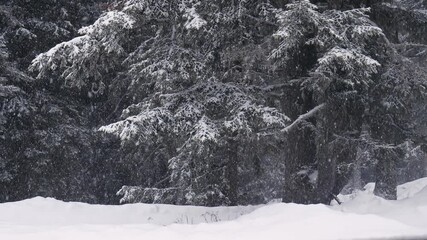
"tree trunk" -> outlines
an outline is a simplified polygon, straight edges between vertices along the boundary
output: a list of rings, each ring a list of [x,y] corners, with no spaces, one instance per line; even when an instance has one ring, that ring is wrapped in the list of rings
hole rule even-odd
[[[228,182],[228,189],[227,196],[230,201],[230,205],[237,205],[238,203],[238,179],[239,181],[238,172],[238,143],[234,139],[230,139],[228,142],[228,147],[227,149],[229,158],[228,161],[226,169],[226,175]]]
[[[316,148],[314,142],[314,132],[309,128],[299,128],[302,126],[298,126],[288,132],[287,150],[285,168],[285,177],[284,192],[282,197],[282,201],[287,203],[294,202],[292,203],[308,204],[312,203],[315,196],[314,187],[307,177],[299,174],[300,171],[308,167],[313,166],[316,154]]]
[[[336,158],[329,153],[330,134],[324,118],[318,120],[318,136],[316,137],[317,155],[316,157],[318,165],[318,169],[317,190],[316,189],[317,195],[316,203],[329,204],[333,198],[332,191],[334,187],[336,179],[336,170],[337,166],[336,162]]]
[[[389,200],[397,200],[397,172],[396,168],[397,156],[394,149],[391,149],[387,147],[379,147],[375,152],[375,156],[378,161],[376,171],[376,184],[374,192],[375,195],[382,197]]]

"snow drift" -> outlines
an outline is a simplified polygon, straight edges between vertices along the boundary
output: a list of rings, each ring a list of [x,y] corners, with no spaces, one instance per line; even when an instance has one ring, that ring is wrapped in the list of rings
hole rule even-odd
[[[135,204],[118,206],[91,205],[80,203],[66,203],[52,199],[36,198],[18,202],[0,204],[0,239],[53,239],[88,239],[93,240],[128,239],[241,239],[342,239],[427,238],[427,177],[398,187],[399,201],[389,201],[372,195],[373,184],[368,184],[364,190],[351,195],[339,196],[345,202],[341,205],[328,206],[322,205],[303,205],[276,203],[260,206],[218,207],[214,208],[185,206]]]

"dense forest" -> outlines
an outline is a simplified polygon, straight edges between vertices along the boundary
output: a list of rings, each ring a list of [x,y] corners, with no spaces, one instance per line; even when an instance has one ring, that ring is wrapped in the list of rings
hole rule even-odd
[[[350,192],[361,188],[368,182],[376,182],[375,194],[388,199],[395,199],[397,184],[427,176],[427,0],[316,0],[179,0],[2,0],[0,4],[0,202],[15,201],[36,196],[53,197],[61,200],[108,204],[143,202],[207,206],[257,204],[280,198],[285,202],[330,204],[340,192]]]

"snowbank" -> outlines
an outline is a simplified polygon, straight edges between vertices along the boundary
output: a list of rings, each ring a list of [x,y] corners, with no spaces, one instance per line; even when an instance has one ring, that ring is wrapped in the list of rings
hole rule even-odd
[[[83,203],[68,203],[49,198],[44,198],[39,197],[19,202],[0,204],[0,224],[5,223],[17,225],[53,225],[57,226],[66,225],[112,225],[135,224],[145,224],[168,225],[176,223],[181,224],[188,224],[209,223],[222,221],[233,220],[243,215],[251,212],[258,207],[254,206],[236,207],[218,207],[212,208],[189,206],[181,206],[149,204],[131,204],[119,206],[95,205],[91,205]]]
[[[365,190],[351,195],[338,196],[345,201],[342,205],[333,207],[333,209],[339,210],[343,212],[348,212],[360,214],[374,214],[388,219],[392,219],[411,226],[418,227],[427,231],[427,178],[424,178],[400,185],[397,189],[398,201],[389,201],[376,196],[372,193],[376,184],[370,183],[365,186]]]
[[[52,199],[36,198],[19,202],[0,204],[0,239],[10,240],[31,239],[39,240],[78,239],[102,240],[117,239],[171,239],[175,240],[208,239],[326,239],[359,239],[413,237],[427,237],[427,178],[398,186],[399,201],[388,201],[372,195],[373,184],[367,185],[367,190],[350,195],[340,197],[346,201],[339,206],[285,204],[277,203],[261,206],[231,207],[219,207],[215,208],[180,206],[135,204],[119,206],[90,205],[81,203],[66,203]]]

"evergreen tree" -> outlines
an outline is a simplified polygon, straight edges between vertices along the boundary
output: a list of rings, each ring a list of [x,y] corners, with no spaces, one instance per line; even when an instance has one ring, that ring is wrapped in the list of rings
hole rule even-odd
[[[118,90],[125,89],[127,94],[119,100],[133,103],[123,111],[120,121],[101,128],[103,132],[112,133],[121,139],[124,158],[120,163],[131,167],[129,183],[143,186],[141,196],[129,196],[136,189],[126,187],[121,190],[125,195],[124,201],[167,202],[171,203],[215,205],[222,204],[237,204],[246,192],[238,192],[249,183],[238,183],[239,174],[239,169],[254,172],[248,165],[260,165],[259,160],[249,153],[249,159],[243,159],[243,153],[262,144],[262,134],[285,127],[288,118],[276,109],[267,106],[263,97],[251,91],[251,86],[262,77],[253,68],[257,59],[243,59],[242,55],[235,56],[238,45],[247,48],[257,40],[254,36],[257,32],[243,26],[254,21],[260,21],[269,14],[253,16],[246,7],[260,6],[260,10],[268,11],[262,3],[250,2],[226,3],[187,1],[177,3],[173,1],[127,1],[119,4],[119,9],[105,14],[93,25],[80,31],[85,35],[59,45],[34,59],[31,69],[37,71],[39,78],[49,78],[59,72],[61,87],[82,90],[84,94],[92,86],[104,86],[111,91],[110,95],[114,100]],[[112,69],[123,69],[122,73],[107,82],[97,82]],[[222,34],[231,30],[234,25],[236,29],[233,37]],[[212,8],[221,8],[223,12],[211,12]],[[92,54],[89,49],[97,52]]]
[[[38,83],[26,73],[26,69],[30,61],[36,54],[49,49],[55,44],[75,36],[75,29],[90,21],[91,16],[88,11],[92,2],[85,6],[82,1],[27,1],[3,1],[0,5],[0,93],[1,97],[0,106],[0,150],[0,170],[1,180],[0,201],[14,201],[39,195],[49,197],[55,197],[67,200],[75,200],[96,201],[93,195],[88,194],[91,190],[89,185],[83,184],[84,181],[88,182],[89,176],[84,176],[84,172],[90,167],[90,157],[92,153],[88,150],[91,143],[89,135],[90,129],[85,127],[86,121],[79,112],[83,113],[85,107],[78,107],[75,101],[65,98],[57,98],[55,93],[46,91],[46,85]]]
[[[288,162],[287,169],[284,201],[311,203],[315,202],[328,203],[332,200],[333,196],[338,194],[347,182],[351,164],[356,159],[357,147],[357,142],[360,137],[364,114],[369,97],[369,90],[378,80],[377,75],[381,66],[380,62],[386,62],[391,49],[382,31],[371,22],[366,14],[367,9],[356,9],[343,11],[335,10],[319,12],[316,6],[307,1],[299,1],[287,5],[287,9],[279,14],[281,26],[275,35],[282,40],[278,48],[273,51],[271,56],[280,67],[296,69],[293,81],[306,91],[306,97],[302,100],[305,107],[295,121],[286,131],[299,131],[297,134],[290,133],[288,141],[296,141],[297,145],[289,145],[288,156],[297,155]],[[295,151],[305,142],[311,143],[311,148],[307,151]],[[308,157],[298,154],[312,154]]]
[[[386,198],[395,198],[396,183],[425,175],[421,166],[425,163],[426,118],[424,37],[422,6],[411,0],[392,3],[388,1],[309,1],[241,0],[227,1],[188,0],[56,1],[10,0],[0,6],[0,87],[1,106],[0,117],[0,162],[1,200],[15,200],[36,195],[53,196],[66,200],[82,200],[91,202],[118,203],[113,195],[118,190],[122,203],[135,202],[205,205],[226,205],[262,203],[281,196],[285,202],[312,203],[328,203],[351,181],[346,189],[359,188],[366,181],[377,181],[375,193]],[[34,79],[27,75],[26,68],[32,59],[29,69]],[[404,29],[404,24],[421,27]],[[94,21],[100,10],[107,11]],[[387,19],[398,21],[391,26]]]

